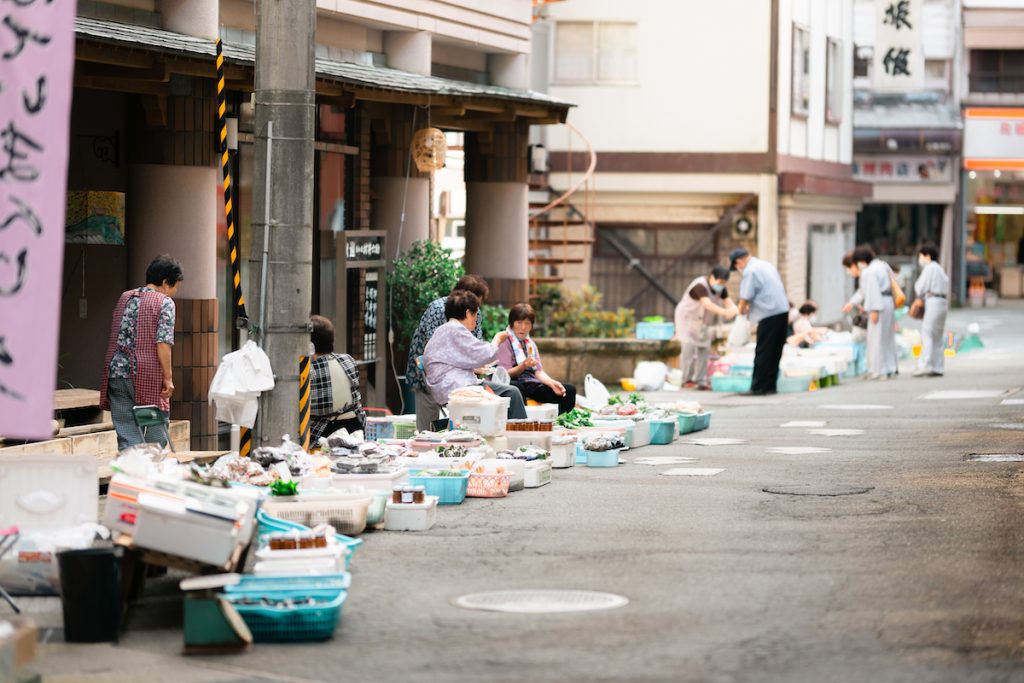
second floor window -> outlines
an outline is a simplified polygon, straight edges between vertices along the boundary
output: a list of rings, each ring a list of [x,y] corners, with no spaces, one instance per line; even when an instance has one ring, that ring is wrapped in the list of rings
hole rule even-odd
[[[791,109],[793,114],[806,117],[809,111],[810,89],[810,32],[805,28],[794,25],[792,33],[792,94]]]
[[[1024,93],[1024,50],[970,50],[970,91],[974,93]]]
[[[637,79],[637,51],[636,24],[621,22],[560,22],[556,25],[554,79],[557,83],[598,84],[635,83]]]
[[[826,122],[837,123],[841,121],[844,103],[843,93],[844,85],[843,73],[844,61],[841,49],[841,43],[837,40],[829,38],[827,44]]]

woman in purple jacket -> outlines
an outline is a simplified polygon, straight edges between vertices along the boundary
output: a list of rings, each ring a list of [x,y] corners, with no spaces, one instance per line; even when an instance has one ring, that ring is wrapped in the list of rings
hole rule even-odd
[[[570,384],[563,384],[552,378],[544,371],[536,345],[530,337],[536,318],[534,310],[529,304],[517,304],[511,308],[508,319],[509,323],[508,336],[498,347],[498,363],[507,370],[514,384],[520,391],[524,399],[531,399],[540,403],[553,403],[558,404],[560,415],[573,409],[576,404],[576,388]]]

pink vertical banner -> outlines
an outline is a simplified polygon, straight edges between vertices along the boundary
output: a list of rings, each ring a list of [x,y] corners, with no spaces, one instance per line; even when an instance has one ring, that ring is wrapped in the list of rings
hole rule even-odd
[[[69,0],[0,0],[0,436],[40,440],[51,436],[60,316],[65,203],[74,52],[74,20],[77,4]]]

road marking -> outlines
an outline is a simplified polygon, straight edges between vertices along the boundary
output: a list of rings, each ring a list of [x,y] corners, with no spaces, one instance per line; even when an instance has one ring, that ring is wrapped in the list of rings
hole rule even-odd
[[[652,456],[637,459],[631,462],[636,464],[656,466],[692,463],[697,461],[697,458],[685,457],[661,456]]]
[[[1001,403],[1001,405],[1015,406],[1019,406],[1024,405],[1024,399],[1004,399]]]
[[[542,614],[599,610],[623,607],[629,603],[628,598],[620,595],[590,591],[568,590],[508,590],[465,595],[452,600],[454,605],[465,609],[526,614]]]
[[[724,471],[722,468],[676,468],[661,472],[660,474],[666,476],[714,476]]]
[[[807,431],[811,434],[829,437],[844,436],[855,436],[864,434],[864,430],[860,429],[849,429],[835,428],[833,429],[812,429]]]
[[[822,409],[831,410],[869,411],[893,410],[894,406],[883,404],[832,404],[820,406]]]
[[[737,445],[746,443],[747,440],[735,438],[694,438],[683,443],[701,446],[714,446]]]
[[[779,425],[783,428],[818,428],[827,426],[827,421],[792,421]]]
[[[945,390],[933,391],[923,395],[919,398],[926,400],[959,400],[978,399],[993,398],[1006,395],[1007,390],[970,389],[972,390]]]
[[[998,423],[991,426],[996,429],[1017,430],[1024,430],[1024,423]]]
[[[771,447],[767,449],[769,453],[794,455],[827,453],[832,452],[832,448],[797,446],[784,446],[782,447]]]

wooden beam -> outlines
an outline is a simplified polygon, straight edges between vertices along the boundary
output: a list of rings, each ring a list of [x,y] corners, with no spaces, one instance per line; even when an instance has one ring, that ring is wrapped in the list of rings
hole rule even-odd
[[[155,60],[154,55],[140,52],[130,52],[76,41],[76,47],[75,52],[76,60],[84,62],[95,62],[132,68],[148,68],[152,66]]]
[[[147,68],[132,68],[95,62],[84,62],[77,65],[75,71],[75,76],[82,78],[99,78],[122,79],[138,81],[168,82],[170,76],[166,64],[158,62]]]
[[[76,76],[74,80],[75,87],[138,94],[165,95],[169,94],[169,84],[160,82],[128,79],[93,77],[80,77]]]

